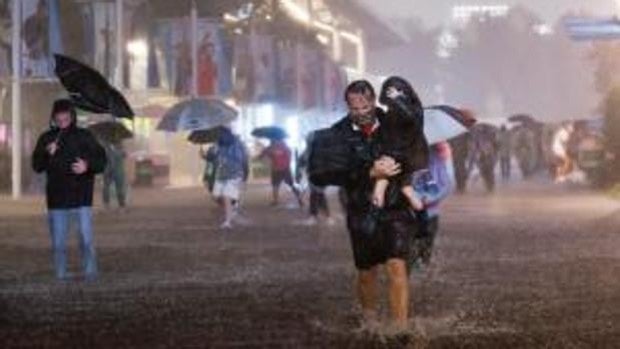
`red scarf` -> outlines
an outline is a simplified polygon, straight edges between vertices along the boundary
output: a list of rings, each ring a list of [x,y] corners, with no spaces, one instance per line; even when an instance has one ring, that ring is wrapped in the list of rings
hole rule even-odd
[[[375,125],[373,124],[368,124],[361,126],[361,128],[360,128],[363,134],[368,138],[374,133],[375,129]]]

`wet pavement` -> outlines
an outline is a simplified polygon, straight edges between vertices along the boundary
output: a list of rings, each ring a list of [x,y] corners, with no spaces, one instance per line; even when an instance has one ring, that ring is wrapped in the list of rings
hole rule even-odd
[[[0,198],[0,348],[439,348],[559,348],[618,347],[620,337],[620,203],[583,190],[533,185],[514,185],[491,196],[476,190],[470,194],[450,198],[446,204],[432,267],[412,275],[412,329],[408,343],[359,331],[359,314],[353,296],[354,269],[346,231],[341,220],[333,227],[323,225],[311,227],[295,224],[306,215],[292,204],[274,208],[268,205],[268,188],[257,184],[249,187],[243,213],[252,224],[221,232],[213,205],[200,188],[132,192],[133,207],[127,212],[95,210],[95,235],[101,275],[97,282],[83,282],[77,270],[76,235],[70,240],[74,280],[61,282],[52,279],[48,234],[41,199],[29,198],[17,203]]]

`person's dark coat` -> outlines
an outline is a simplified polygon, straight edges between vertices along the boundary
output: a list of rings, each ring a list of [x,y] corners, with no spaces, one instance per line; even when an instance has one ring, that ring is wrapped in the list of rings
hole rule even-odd
[[[106,157],[104,148],[98,143],[93,135],[88,130],[76,127],[75,120],[69,128],[61,130],[57,128],[53,128],[42,134],[39,138],[32,156],[32,167],[36,173],[45,172],[47,176],[46,195],[48,209],[65,209],[92,206],[95,175],[104,171],[106,164]],[[87,162],[88,168],[86,173],[79,175],[72,173],[72,165],[78,157]],[[56,153],[52,157],[45,148],[57,139],[59,147]]]
[[[385,81],[379,98],[381,103],[387,106],[387,112],[379,115],[380,128],[379,142],[381,146],[381,153],[393,157],[401,166],[402,173],[393,179],[404,185],[411,182],[411,176],[413,172],[428,168],[429,162],[429,146],[424,133],[424,111],[421,101],[411,85],[404,79],[394,76]],[[394,99],[387,98],[387,91],[390,86],[402,91],[403,95]]]
[[[369,171],[380,154],[379,140],[380,128],[369,137],[364,136],[362,132],[355,130],[350,117],[346,116],[328,129],[316,132],[311,149],[309,167],[310,181],[316,185],[334,185],[342,187],[346,196],[346,210],[350,212],[359,212],[367,210],[371,203],[371,196],[375,181],[369,177]],[[386,195],[386,210],[395,209],[406,209],[408,205],[399,188],[390,183]],[[329,151],[338,153],[337,157],[343,159],[338,161],[321,161],[330,158]],[[376,113],[379,118],[383,117],[383,110],[377,109]],[[330,166],[334,168],[326,168]]]

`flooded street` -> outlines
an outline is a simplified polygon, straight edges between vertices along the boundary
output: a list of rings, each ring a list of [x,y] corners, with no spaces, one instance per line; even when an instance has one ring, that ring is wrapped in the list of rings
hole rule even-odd
[[[399,347],[384,338],[359,333],[359,313],[355,304],[353,283],[355,274],[348,238],[342,219],[335,227],[307,227],[294,224],[307,216],[296,207],[269,207],[267,185],[251,184],[243,211],[252,224],[221,232],[211,204],[201,188],[132,192],[133,206],[128,213],[96,211],[95,236],[101,275],[95,283],[78,280],[63,282],[53,280],[47,228],[41,206],[0,200],[0,348],[376,348]],[[431,269],[411,275],[414,339],[406,348],[499,348],[503,347],[548,348],[615,347],[620,340],[620,329],[615,325],[620,319],[620,204],[596,193],[517,183],[491,196],[476,190],[468,195],[450,197],[445,206]],[[70,239],[72,269],[76,271],[77,251],[75,234]]]

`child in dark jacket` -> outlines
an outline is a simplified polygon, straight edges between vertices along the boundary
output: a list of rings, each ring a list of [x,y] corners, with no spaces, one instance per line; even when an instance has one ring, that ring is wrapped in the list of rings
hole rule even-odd
[[[426,214],[423,203],[414,190],[412,184],[414,173],[428,168],[429,151],[428,146],[423,130],[424,121],[423,108],[420,100],[411,85],[405,80],[399,77],[390,77],[383,85],[379,99],[380,103],[387,106],[387,112],[379,118],[380,125],[378,139],[379,156],[389,156],[401,165],[401,174],[387,179],[380,179],[375,182],[373,193],[373,204],[369,213],[369,231],[374,230],[374,223],[385,204],[386,200],[394,196],[389,192],[399,189],[408,201],[411,208],[422,225],[425,220]]]

